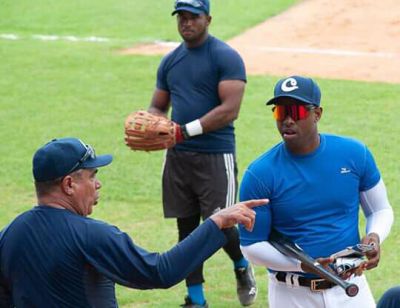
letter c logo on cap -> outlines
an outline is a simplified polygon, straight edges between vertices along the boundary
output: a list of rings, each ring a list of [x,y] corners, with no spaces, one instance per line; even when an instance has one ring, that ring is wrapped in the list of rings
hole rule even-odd
[[[281,86],[281,90],[285,92],[290,92],[295,90],[299,88],[297,85],[297,81],[293,78],[288,78],[283,82]]]

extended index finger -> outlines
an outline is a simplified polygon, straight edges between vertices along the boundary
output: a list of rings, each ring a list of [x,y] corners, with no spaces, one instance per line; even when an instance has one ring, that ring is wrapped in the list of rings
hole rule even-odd
[[[269,203],[269,199],[255,199],[251,200],[240,202],[249,208],[252,208],[257,206],[264,205]]]

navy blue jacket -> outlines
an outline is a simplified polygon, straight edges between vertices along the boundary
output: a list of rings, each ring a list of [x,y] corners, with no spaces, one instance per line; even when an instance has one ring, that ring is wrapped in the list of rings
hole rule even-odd
[[[0,307],[6,306],[12,300],[16,307],[118,307],[115,295],[115,283],[128,287],[138,289],[167,288],[179,282],[216,251],[225,244],[226,239],[224,234],[211,219],[207,220],[186,239],[164,253],[151,253],[135,245],[131,238],[116,227],[100,221],[77,215],[67,210],[41,206],[37,206],[17,217],[0,235],[0,298]]]

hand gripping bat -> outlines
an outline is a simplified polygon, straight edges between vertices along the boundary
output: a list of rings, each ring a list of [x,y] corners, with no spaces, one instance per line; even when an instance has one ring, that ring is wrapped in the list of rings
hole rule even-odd
[[[350,283],[341,279],[340,277],[324,268],[324,267],[313,258],[305,253],[301,248],[290,239],[276,230],[272,229],[268,240],[272,246],[273,246],[279,251],[287,256],[292,257],[299,260],[305,264],[312,268],[318,273],[320,277],[329,281],[339,286],[344,289],[346,293],[349,297],[353,297],[357,295],[359,290],[358,286],[354,283]]]

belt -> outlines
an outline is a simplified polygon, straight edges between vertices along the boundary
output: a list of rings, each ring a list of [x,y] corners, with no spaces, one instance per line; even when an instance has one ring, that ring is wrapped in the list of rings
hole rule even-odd
[[[332,288],[333,287],[337,285],[333,283],[324,279],[313,279],[300,276],[297,275],[298,279],[298,283],[300,286],[309,287],[311,290],[316,292],[321,291]],[[294,284],[293,278],[294,274],[292,274],[284,272],[278,272],[274,275],[278,281],[287,283],[287,279],[289,275],[290,277],[291,275],[289,280],[293,286]]]

